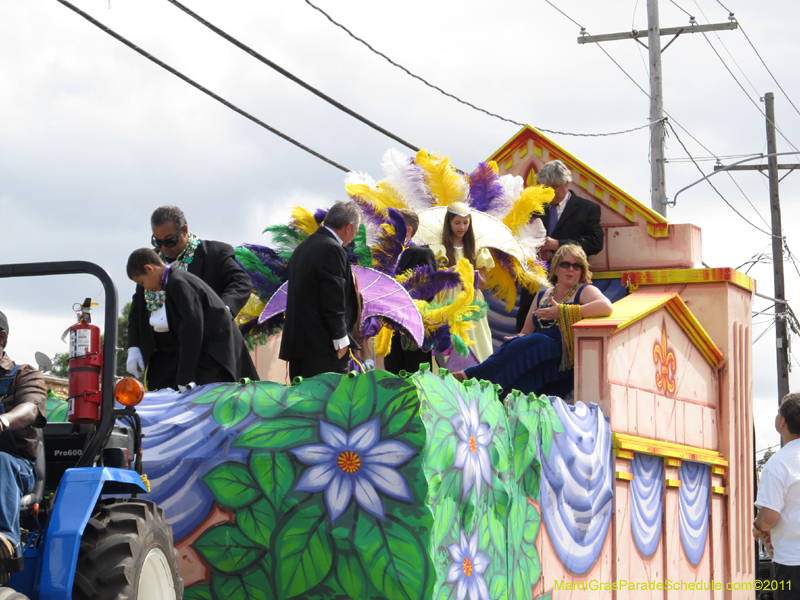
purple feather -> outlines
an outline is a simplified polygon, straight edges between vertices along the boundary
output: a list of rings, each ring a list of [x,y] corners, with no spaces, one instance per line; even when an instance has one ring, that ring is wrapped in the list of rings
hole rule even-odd
[[[314,214],[314,218],[318,225],[321,225],[327,215],[328,210],[326,209],[317,209]]]
[[[372,227],[376,229],[386,222],[387,218],[386,212],[376,207],[375,204],[363,197],[358,195],[354,195],[349,198],[360,208],[365,219]],[[402,230],[405,231],[405,226]]]
[[[413,269],[410,276],[402,285],[409,293],[412,299],[430,301],[436,294],[447,289],[451,289],[459,286],[461,282],[459,274],[453,270],[449,269],[445,270],[432,270],[427,264]]]
[[[395,271],[400,255],[405,248],[406,226],[402,214],[391,208],[387,208],[388,217],[386,221],[394,227],[394,234],[387,234],[385,230],[381,230],[375,244],[372,248],[373,268],[391,276],[395,276]]]
[[[469,176],[470,186],[470,206],[475,210],[486,212],[497,208],[494,204],[503,197],[504,191],[503,187],[499,182],[498,174],[492,169],[488,162],[481,162]]]
[[[452,347],[450,328],[448,325],[444,325],[433,332],[430,336],[426,337],[423,349],[428,350],[433,350],[434,352],[443,353]]]
[[[260,260],[263,265],[278,277],[281,281],[285,281],[288,267],[288,261],[279,255],[279,253],[271,248],[265,246],[253,244],[243,244],[241,245],[249,250]]]

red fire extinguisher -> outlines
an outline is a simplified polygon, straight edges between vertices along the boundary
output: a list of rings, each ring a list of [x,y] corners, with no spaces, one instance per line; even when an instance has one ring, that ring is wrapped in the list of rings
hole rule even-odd
[[[68,370],[69,392],[68,420],[73,423],[94,423],[100,421],[100,407],[101,403],[100,386],[102,359],[102,348],[100,342],[100,328],[91,324],[91,299],[87,298],[76,310],[78,322],[69,328],[69,357]]]

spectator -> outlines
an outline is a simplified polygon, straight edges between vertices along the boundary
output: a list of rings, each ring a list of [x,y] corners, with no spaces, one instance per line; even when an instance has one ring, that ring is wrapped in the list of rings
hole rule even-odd
[[[184,270],[200,278],[217,294],[233,319],[249,299],[252,286],[249,276],[236,262],[233,249],[229,244],[207,240],[200,240],[195,234],[190,232],[183,211],[175,206],[162,206],[154,211],[151,217],[151,244],[164,262],[173,266],[172,271]],[[177,342],[167,330],[167,323],[164,310],[164,292],[150,292],[138,285],[132,300],[128,329],[128,352],[127,371],[138,378],[145,372],[145,387],[149,390],[171,387],[170,383],[174,380],[177,363]]]
[[[775,427],[781,436],[782,448],[768,460],[762,471],[755,504],[759,509],[753,524],[753,534],[755,538],[764,537],[771,542],[774,550],[773,562],[776,587],[774,593],[775,600],[793,599],[800,598],[800,393],[791,393],[783,397],[775,419]]]

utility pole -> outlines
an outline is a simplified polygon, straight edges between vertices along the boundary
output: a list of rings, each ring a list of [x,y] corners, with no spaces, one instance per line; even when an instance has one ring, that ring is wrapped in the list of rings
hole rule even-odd
[[[783,243],[779,191],[779,170],[794,170],[800,168],[800,164],[778,164],[774,107],[774,93],[765,93],[763,100],[765,104],[767,147],[768,159],[766,165],[741,165],[727,167],[726,170],[768,170],[770,197],[772,246],[775,308],[777,380],[778,386],[778,403],[789,391],[789,358],[788,351],[787,318],[789,310],[785,298],[783,254]],[[716,165],[715,171],[726,167],[722,165]]]
[[[650,85],[650,140],[651,174],[651,205],[653,210],[666,217],[666,201],[664,155],[664,138],[663,103],[661,57],[660,30],[658,6],[658,0],[648,0],[647,8],[648,22],[649,77]]]
[[[660,29],[658,0],[648,0],[647,10],[648,20],[648,29],[645,33],[635,30],[630,32],[596,35],[590,35],[583,28],[578,39],[578,44],[593,43],[625,39],[632,39],[643,45],[639,38],[648,37],[648,44],[650,80],[650,120],[651,126],[650,145],[651,167],[651,208],[662,216],[666,216],[667,201],[666,196],[664,158],[664,149],[665,129],[663,117],[663,106],[661,54],[681,33],[700,33],[710,31],[736,29],[738,25],[734,18],[733,13],[729,13],[729,23],[698,25],[692,15],[689,26]],[[666,35],[675,36],[661,49],[660,37]]]

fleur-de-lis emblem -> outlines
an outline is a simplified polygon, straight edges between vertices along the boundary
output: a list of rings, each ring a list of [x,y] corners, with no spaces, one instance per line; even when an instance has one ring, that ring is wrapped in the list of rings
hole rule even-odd
[[[668,349],[667,339],[666,324],[664,320],[662,323],[662,330],[661,341],[657,340],[654,345],[653,355],[656,368],[655,376],[657,388],[668,396],[674,395],[676,388],[675,376],[677,364],[675,355],[672,349]]]

